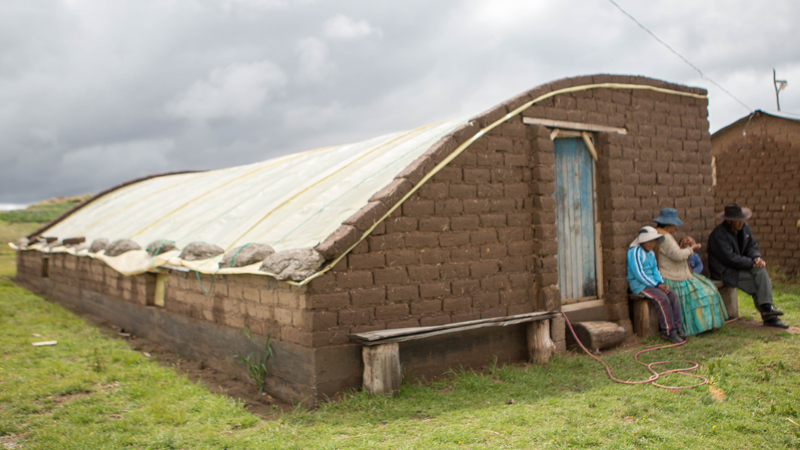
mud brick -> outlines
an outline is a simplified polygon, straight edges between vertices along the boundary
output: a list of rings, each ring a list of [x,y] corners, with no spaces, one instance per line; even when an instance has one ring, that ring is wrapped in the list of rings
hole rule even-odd
[[[382,286],[380,287],[353,289],[351,292],[351,302],[354,307],[361,307],[383,303],[386,298],[386,288]]]
[[[408,179],[410,183],[415,184],[419,183],[425,175],[431,171],[435,165],[431,157],[427,156],[421,156],[409,165],[394,178],[398,179],[403,178]]]
[[[373,284],[373,273],[368,271],[357,271],[359,272],[337,273],[336,276],[336,281],[339,287],[346,289],[369,286]]]
[[[388,211],[386,205],[380,202],[370,202],[359,210],[351,217],[344,221],[344,225],[349,225],[353,226],[360,231],[365,231],[380,220]]]
[[[558,273],[554,272],[550,272],[548,273],[540,273],[539,275],[540,285],[553,285],[558,283]]]
[[[357,325],[370,323],[372,319],[373,309],[371,308],[362,308],[358,309],[347,309],[339,311],[338,324],[341,325]]]
[[[469,267],[468,263],[453,263],[449,264],[444,264],[440,266],[440,276],[442,280],[446,280],[463,279],[469,277]]]
[[[507,244],[509,256],[527,256],[533,254],[534,247],[534,243],[529,241],[520,241],[518,242],[512,242]]]
[[[508,250],[506,244],[497,244],[493,245],[485,245],[481,247],[481,259],[498,259],[506,257]]]
[[[418,219],[413,217],[391,217],[386,220],[386,233],[400,233],[412,231],[416,231],[418,226]]]
[[[353,254],[347,255],[349,268],[354,269],[367,269],[385,267],[385,255],[382,253],[375,253]]]
[[[510,257],[501,259],[501,271],[504,273],[522,272],[527,270],[527,263],[526,258],[522,257]]]
[[[451,136],[455,139],[455,143],[459,145],[462,144],[477,133],[480,129],[480,124],[474,120],[457,128],[451,132]]]
[[[499,292],[490,292],[486,293],[478,293],[472,296],[473,308],[480,309],[485,309],[488,307],[499,305],[500,299]]]
[[[420,197],[424,199],[438,200],[448,198],[448,184],[443,182],[427,182],[422,186],[418,192]]]
[[[506,275],[493,275],[495,276],[490,276],[481,280],[481,289],[487,292],[496,291],[500,291],[506,289],[511,285]]]
[[[468,199],[475,199],[478,195],[478,190],[480,185],[477,186],[473,184],[451,184],[449,187],[449,195],[451,198]]]
[[[446,312],[461,312],[470,311],[472,304],[472,297],[458,297],[456,298],[447,298],[443,299],[442,310]]]
[[[429,326],[435,326],[447,324],[451,323],[451,318],[449,314],[440,314],[431,316],[420,318],[420,325],[424,327]]]
[[[400,301],[404,301],[413,300],[419,298],[419,289],[417,285],[409,285],[407,286],[391,286],[387,287],[387,300],[395,302]]]
[[[497,236],[498,232],[493,229],[481,229],[483,230],[474,231],[470,232],[468,237],[469,241],[472,245],[479,245],[492,244],[498,242]]]
[[[502,243],[506,243],[524,240],[525,238],[525,228],[500,228],[497,232],[497,241]]]
[[[433,233],[428,233],[412,232],[406,234],[405,241],[406,247],[411,248],[435,248],[438,244],[438,239],[437,235]]]
[[[445,200],[435,201],[435,214],[441,216],[449,216],[462,213],[463,211],[463,201],[459,199],[449,199]]]
[[[388,185],[382,189],[370,198],[369,202],[380,202],[389,207],[393,206],[395,204],[405,195],[411,190],[413,186],[411,182],[404,178],[397,178]]]
[[[451,260],[454,262],[463,262],[479,260],[480,258],[480,247],[472,247],[470,248],[455,248],[451,250]]]
[[[500,198],[504,196],[504,185],[501,183],[491,183],[489,184],[481,184],[477,186],[477,198]]]
[[[434,177],[434,181],[439,182],[461,182],[463,178],[463,174],[462,169],[458,167],[454,167],[446,166],[439,171]]]
[[[523,181],[523,172],[521,168],[510,168],[495,168],[491,169],[491,183],[497,184],[510,183],[517,183]]]
[[[427,200],[407,200],[402,206],[403,215],[410,217],[430,216],[434,214],[435,210],[435,204],[433,200],[425,199]]]
[[[484,228],[505,227],[506,223],[506,214],[481,214],[480,217],[480,227]]]
[[[418,251],[407,250],[409,251],[392,251],[386,253],[386,263],[387,267],[405,266],[408,265],[418,264],[420,260]]]
[[[374,276],[375,284],[382,286],[394,284],[407,284],[408,280],[408,275],[405,268],[401,267],[392,267],[394,268],[378,269],[374,270]]]
[[[491,205],[490,212],[507,213],[515,211],[517,208],[517,201],[514,199],[507,199],[503,198],[501,199],[495,199],[491,201]]]
[[[386,325],[386,329],[395,329],[415,327],[419,327],[419,320],[414,318],[404,320],[389,322]]]
[[[376,307],[375,311],[375,315],[377,319],[381,320],[390,319],[397,319],[403,316],[407,316],[409,312],[409,306],[403,303],[401,304],[396,304],[380,306]]]
[[[450,219],[447,217],[424,217],[419,219],[419,231],[424,232],[441,232],[449,230],[450,226]]]
[[[472,261],[470,265],[471,274],[473,278],[484,278],[482,277],[493,275],[499,272],[499,261]]]
[[[523,314],[535,311],[534,305],[530,303],[521,303],[519,304],[514,304],[508,305],[507,310],[507,314],[510,316],[514,315]]]
[[[449,262],[450,258],[450,252],[447,250],[435,248],[433,249],[424,249],[420,251],[421,262],[424,264],[438,264],[442,263]]]
[[[551,240],[557,238],[557,229],[556,225],[550,224],[543,225],[537,225],[534,230],[534,235],[536,239]]]
[[[312,332],[312,346],[315,348],[330,346],[344,345],[349,343],[350,341],[348,336],[349,332],[344,330],[329,330],[331,331]]]
[[[507,216],[508,227],[524,227],[532,225],[532,217],[533,217],[531,213],[512,213]]]
[[[475,215],[467,215],[463,216],[453,217],[450,222],[451,222],[451,228],[455,231],[472,230],[476,230],[479,228],[480,222],[479,216]]]
[[[470,241],[470,234],[465,233],[461,232],[457,233],[442,233],[439,237],[439,245],[442,247],[459,247],[469,245]]]
[[[556,272],[558,267],[557,260],[556,256],[550,256],[544,257],[539,259],[539,272],[541,273]]]
[[[532,286],[533,281],[533,277],[530,273],[526,272],[522,272],[518,273],[509,273],[508,278],[512,289],[526,289]]]
[[[371,251],[376,252],[380,251],[402,249],[404,246],[404,235],[397,233],[378,236],[369,236],[369,246]]]
[[[467,295],[471,295],[475,293],[480,292],[480,282],[477,280],[458,280],[451,283],[453,295],[460,296]]]
[[[340,227],[324,241],[314,248],[329,260],[333,259],[337,256],[341,254],[347,249],[358,241],[360,234],[358,230],[354,227],[349,225],[344,225]]]
[[[442,297],[447,296],[451,294],[451,287],[450,282],[437,282],[435,283],[428,283],[420,284],[419,288],[420,290],[420,297],[425,298],[431,298]]]
[[[408,270],[409,278],[414,281],[422,281],[435,280],[439,279],[439,266],[419,266],[417,267],[409,267]]]
[[[513,166],[524,167],[529,166],[531,161],[527,154],[522,154],[506,153],[504,156],[504,164],[507,166]]]
[[[478,184],[489,183],[491,179],[491,174],[489,169],[485,168],[466,168],[463,170],[464,182]]]

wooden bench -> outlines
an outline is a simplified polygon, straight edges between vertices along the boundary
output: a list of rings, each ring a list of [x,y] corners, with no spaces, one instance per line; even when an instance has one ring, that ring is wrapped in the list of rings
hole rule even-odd
[[[527,344],[531,360],[544,363],[550,360],[557,348],[553,341],[563,341],[565,336],[551,336],[551,329],[563,331],[563,319],[559,312],[536,312],[523,314],[455,323],[438,326],[381,330],[348,335],[352,341],[362,345],[362,356],[364,364],[363,385],[368,392],[374,395],[383,394],[396,395],[402,380],[399,352],[399,342],[422,339],[430,337],[487,327],[506,326],[528,323],[527,334]],[[557,321],[556,326],[551,327],[552,321]]]
[[[629,299],[631,303],[633,312],[633,322],[634,332],[642,338],[658,334],[659,330],[659,326],[656,314],[651,311],[651,304],[649,299],[641,295],[633,294],[629,294]],[[723,282],[716,280],[711,280],[720,292],[724,304],[728,313],[729,319],[733,319],[739,317],[738,312],[738,307],[737,292],[735,288],[725,286]]]

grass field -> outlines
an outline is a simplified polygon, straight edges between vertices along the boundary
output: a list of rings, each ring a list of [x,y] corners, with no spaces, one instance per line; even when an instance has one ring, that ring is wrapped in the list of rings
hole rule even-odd
[[[398,398],[375,398],[353,392],[340,402],[323,404],[316,412],[299,408],[267,420],[249,413],[242,403],[214,393],[135,351],[126,344],[64,309],[14,285],[10,280],[14,273],[12,252],[3,249],[0,256],[0,448],[71,449],[322,448],[405,449],[428,448],[494,448],[703,449],[800,448],[800,421],[800,335],[735,325],[690,340],[686,346],[647,354],[643,360],[690,359],[702,364],[698,373],[710,378],[713,385],[679,391],[662,390],[649,385],[627,386],[610,382],[599,364],[584,356],[559,357],[547,365],[490,366],[479,372],[457,370],[432,383],[404,383]],[[646,379],[647,371],[632,361],[633,348],[603,356],[620,379]],[[786,322],[800,326],[800,286],[781,285],[776,303],[787,312]],[[36,225],[0,223],[0,238],[17,237]],[[755,318],[752,302],[742,296],[739,308],[744,318]],[[694,379],[672,375],[659,382],[684,386]],[[32,341],[58,340],[56,347],[31,347]]]

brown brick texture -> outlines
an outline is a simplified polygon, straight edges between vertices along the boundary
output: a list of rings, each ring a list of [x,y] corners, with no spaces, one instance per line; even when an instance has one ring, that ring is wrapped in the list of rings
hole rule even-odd
[[[625,128],[629,134],[593,133],[599,156],[597,164],[598,213],[602,226],[605,294],[609,321],[628,320],[624,254],[639,228],[650,223],[662,207],[676,207],[686,223],[680,231],[704,241],[714,224],[710,144],[706,100],[649,91],[599,89],[555,96],[537,104],[483,135],[412,196],[333,270],[311,282],[308,294],[312,310],[338,314],[338,325],[317,333],[348,333],[380,329],[441,324],[541,310],[559,310],[561,305],[557,284],[557,242],[555,222],[553,143],[548,128],[523,124],[522,116],[587,123]],[[527,101],[549,91],[575,85],[608,82],[646,84],[704,95],[705,91],[637,77],[599,76],[560,80],[535,89],[488,111],[471,122],[485,127]],[[434,166],[420,161],[401,175],[412,181]],[[335,305],[321,299],[337,298]],[[345,337],[330,342],[346,343]],[[434,164],[447,155],[437,155]]]
[[[265,276],[239,275],[215,276],[200,274],[200,282],[195,274],[170,271],[165,287],[165,311],[236,329],[249,325],[253,333],[264,336],[270,335],[275,341],[287,341],[311,347],[314,330],[333,328],[337,324],[336,316],[322,311],[309,311],[306,304],[305,287],[292,286]],[[37,286],[55,297],[68,303],[74,303],[76,298],[98,294],[114,300],[149,306],[154,303],[156,275],[150,273],[133,276],[123,276],[99,260],[62,253],[48,255],[49,277],[41,278],[44,254],[37,251],[18,252],[18,266],[17,277],[23,284]],[[321,304],[327,306],[344,305],[333,298]]]
[[[715,201],[714,211],[721,212],[725,204],[736,202],[753,210],[753,216],[748,222],[759,245],[759,250],[770,267],[792,275],[800,274],[800,259],[796,258],[800,246],[800,122],[772,116],[758,112],[747,125],[747,118],[712,135],[712,151],[714,156],[716,184],[714,188]],[[746,135],[742,135],[746,124]]]

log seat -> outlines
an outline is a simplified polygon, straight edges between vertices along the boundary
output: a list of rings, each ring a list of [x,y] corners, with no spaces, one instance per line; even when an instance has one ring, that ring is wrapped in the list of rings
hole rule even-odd
[[[629,299],[633,313],[633,325],[635,334],[643,338],[660,333],[657,317],[652,310],[652,306],[648,298],[641,295],[629,293]],[[719,291],[728,313],[729,319],[733,319],[739,317],[738,310],[737,289],[725,286],[723,282],[718,280],[711,280]]]
[[[556,351],[556,342],[563,342],[564,338],[563,332],[564,328],[563,318],[559,312],[534,312],[516,315],[461,322],[437,326],[393,329],[350,334],[349,337],[352,342],[362,345],[362,356],[364,364],[363,383],[365,390],[374,395],[397,395],[402,378],[399,353],[399,342],[423,339],[435,336],[486,327],[515,325],[528,322],[527,336],[530,359],[542,363],[549,361]]]

